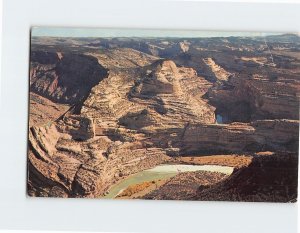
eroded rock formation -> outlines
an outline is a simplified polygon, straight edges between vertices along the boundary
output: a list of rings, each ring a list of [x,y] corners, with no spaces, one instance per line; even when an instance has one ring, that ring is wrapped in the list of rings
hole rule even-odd
[[[88,96],[91,89],[94,86],[107,76],[107,70],[97,62],[97,59],[91,56],[81,54],[69,53],[60,53],[36,51],[31,53],[30,83],[30,90],[34,92],[50,99],[56,102],[72,104],[83,100]]]
[[[298,109],[299,105],[299,81],[296,75],[291,75],[290,79],[282,78],[283,74],[272,74],[279,76],[274,79],[270,78],[270,75],[261,76],[259,75],[251,75],[250,77],[242,75],[232,76],[228,82],[215,85],[208,93],[208,98],[211,104],[217,108],[218,113],[222,114],[230,122],[237,121],[248,122],[257,119],[292,119],[299,120],[299,113]]]
[[[229,177],[214,173],[186,173],[176,176],[152,193],[147,194],[143,198],[156,199],[237,200],[254,201],[294,201],[296,197],[295,182],[297,178],[299,119],[299,83],[297,69],[275,67],[292,67],[297,65],[298,59],[283,60],[275,59],[275,66],[270,66],[270,61],[264,53],[264,49],[251,40],[242,46],[236,45],[233,38],[198,41],[194,39],[188,40],[163,40],[143,42],[108,39],[79,42],[72,41],[72,46],[57,50],[50,46],[47,51],[40,51],[40,45],[31,53],[30,86],[31,93],[28,164],[28,195],[33,196],[78,197],[103,197],[112,185],[130,175],[156,166],[163,163],[174,163],[179,156],[224,155],[245,156],[253,160],[244,166],[237,166],[233,174]],[[258,72],[257,67],[265,67],[263,72]],[[269,156],[265,156],[264,151],[270,151]],[[67,40],[56,44],[68,44]],[[181,182],[185,182],[185,186],[179,187]],[[254,51],[259,51],[259,57]],[[243,68],[248,70],[242,73]]]

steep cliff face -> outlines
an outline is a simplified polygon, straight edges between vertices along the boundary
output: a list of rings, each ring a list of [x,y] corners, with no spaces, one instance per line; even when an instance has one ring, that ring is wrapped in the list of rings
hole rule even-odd
[[[57,153],[56,145],[59,138],[59,134],[57,130],[55,125],[49,125],[44,127],[32,127],[29,132],[29,143],[28,164],[30,171],[28,174],[28,194],[34,197],[36,192],[41,196],[53,196],[64,197],[68,196],[67,193],[69,182],[64,182],[65,178],[60,177],[65,176],[73,177],[79,164],[76,160]],[[68,163],[68,168],[64,174],[60,173],[62,165],[57,164],[58,161],[64,161]]]
[[[73,104],[85,100],[89,94],[92,87],[99,83],[101,80],[107,76],[107,70],[99,64],[96,58],[80,54],[64,53],[42,52],[36,51],[38,52],[32,52],[31,56],[30,81],[30,90],[59,103],[64,103]]]
[[[156,166],[163,163],[180,162],[180,158],[187,163],[197,162],[201,156],[206,155],[203,164],[235,166],[235,162],[241,163],[230,177],[215,173],[181,173],[163,187],[143,197],[153,199],[183,199],[200,200],[293,201],[296,197],[295,183],[297,176],[299,125],[299,99],[300,85],[298,77],[300,63],[295,53],[279,47],[273,61],[277,64],[270,64],[270,60],[261,46],[251,40],[224,38],[198,40],[160,39],[143,42],[139,39],[95,39],[85,40],[65,38],[57,42],[64,50],[59,50],[51,45],[44,50],[34,49],[31,55],[30,84],[30,111],[28,169],[28,195],[35,196],[75,197],[103,197],[112,185],[130,175]],[[280,55],[282,49],[293,58]],[[43,38],[43,43],[53,40]],[[44,47],[37,43],[36,48]],[[247,163],[242,163],[246,156]]]
[[[107,136],[101,136],[79,141],[74,140],[70,134],[65,132],[61,132],[61,126],[52,124],[38,127],[32,127],[29,133],[29,152],[28,156],[30,172],[29,171],[28,194],[32,196],[80,197],[98,197],[103,196],[108,188],[123,177],[155,166],[169,160],[161,148],[145,148],[138,142],[134,140],[129,142],[125,140],[112,140]]]
[[[135,82],[135,86],[131,89],[130,96],[131,100],[136,103],[142,105],[146,102],[157,113],[153,115],[159,124],[164,124],[166,128],[171,126],[184,124],[190,121],[191,122],[197,121],[211,123],[215,122],[214,108],[208,104],[202,97],[212,85],[203,78],[197,75],[196,71],[190,68],[177,67],[173,61],[159,61],[146,69],[146,73],[140,79]]]
[[[298,109],[299,105],[299,88],[300,84],[296,75],[291,75],[289,79],[278,76],[275,80],[267,76],[253,75],[249,76],[237,75],[232,77],[225,83],[218,84],[208,92],[208,98],[211,104],[217,108],[217,113],[223,116],[226,122],[235,122],[233,121],[247,122],[258,119],[299,119],[299,113]]]
[[[90,95],[84,102],[79,115],[73,115],[71,111],[65,114],[51,127],[53,134],[57,136],[49,153],[41,146],[47,135],[30,133],[30,145],[31,151],[29,158],[31,169],[35,171],[30,176],[32,195],[53,195],[51,189],[59,190],[62,196],[86,196],[93,197],[102,196],[109,186],[123,177],[135,172],[149,168],[168,160],[164,145],[155,145],[142,131],[157,129],[165,130],[175,125],[184,127],[187,121],[194,121],[199,122],[204,121],[212,123],[215,121],[213,107],[209,106],[201,97],[211,85],[202,78],[197,76],[196,72],[192,69],[176,67],[175,63],[171,61],[160,61],[131,73],[112,71],[108,77],[92,88]],[[46,188],[36,188],[36,181],[43,176],[50,181],[55,176],[55,184],[45,182]],[[48,162],[53,168],[50,176],[42,172]],[[46,132],[48,128],[47,124],[36,128],[37,131]],[[42,158],[47,158],[47,163],[42,160],[38,162]]]
[[[297,151],[298,147],[297,137],[299,129],[299,122],[295,120],[260,120],[249,123],[214,124],[192,123],[185,124],[185,127],[166,129],[161,128],[154,131],[147,131],[146,134],[151,137],[150,141],[156,145],[167,148],[171,147],[174,151],[176,147],[179,155],[200,154],[237,153],[250,153],[268,150],[275,151]]]
[[[126,115],[129,113],[128,117],[142,113],[150,115],[147,119],[151,119],[159,124],[165,124],[165,128],[172,124],[182,124],[189,121],[199,121],[211,123],[215,122],[214,108],[207,103],[207,101],[201,98],[211,85],[211,84],[201,77],[199,77],[193,69],[177,67],[174,62],[161,60],[134,72],[120,73],[112,71],[108,78],[92,89],[92,93],[84,103],[81,113],[89,115],[100,119],[104,122],[109,121],[117,123],[120,118],[120,122],[125,122]]]
[[[258,120],[247,123],[238,122],[227,124],[216,124],[215,109],[202,97],[212,88],[209,97],[217,98],[217,103],[229,103],[234,109],[236,99],[243,99],[249,101],[251,106],[255,103],[254,97],[266,93],[262,92],[254,96],[252,92],[255,81],[241,82],[232,77],[216,88],[190,68],[178,67],[171,61],[159,60],[152,64],[129,71],[112,70],[107,78],[101,81],[91,89],[89,95],[83,103],[80,112],[76,116],[71,110],[51,124],[45,124],[38,127],[31,127],[29,134],[30,147],[29,156],[29,195],[36,196],[86,197],[98,197],[103,196],[112,184],[129,175],[155,166],[164,162],[170,161],[172,157],[179,155],[205,154],[210,155],[221,153],[229,154],[236,153],[241,154],[245,153],[251,154],[266,150],[290,153],[298,150],[298,138],[299,121],[282,119]],[[208,179],[220,179],[214,174],[207,174]],[[269,163],[261,160],[259,170]],[[196,194],[190,193],[188,199],[199,198]],[[293,185],[288,198],[294,197]],[[276,94],[288,92],[275,87],[279,90]],[[249,93],[246,98],[242,88]],[[231,81],[233,88],[226,88]],[[270,90],[265,86],[260,86],[264,90]],[[249,174],[249,179],[257,179]],[[147,196],[155,199],[155,194]],[[275,114],[283,111],[276,109]],[[274,162],[274,167],[280,164]]]

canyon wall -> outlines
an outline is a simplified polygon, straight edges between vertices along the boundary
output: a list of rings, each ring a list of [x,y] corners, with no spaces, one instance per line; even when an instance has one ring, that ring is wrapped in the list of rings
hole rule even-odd
[[[55,102],[73,104],[77,103],[86,99],[89,94],[92,87],[96,85],[108,75],[107,70],[99,64],[96,58],[82,54],[68,53],[59,53],[49,52],[33,51],[31,55],[30,82],[30,90]]]

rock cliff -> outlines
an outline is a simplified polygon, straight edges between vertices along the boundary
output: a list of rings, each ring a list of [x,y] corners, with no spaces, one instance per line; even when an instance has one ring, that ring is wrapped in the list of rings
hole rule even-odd
[[[156,39],[123,38],[115,39],[80,39],[66,38],[62,40],[43,38],[34,43],[31,55],[30,78],[30,107],[28,167],[28,195],[33,196],[74,197],[103,197],[113,185],[133,174],[156,166],[163,163],[175,163],[180,158],[187,163],[187,158],[198,158],[204,155],[208,164],[234,164],[234,158],[248,161],[242,166],[236,166],[233,174],[227,177],[218,173],[184,173],[174,177],[152,193],[142,196],[151,199],[231,200],[256,201],[294,201],[296,196],[299,126],[299,70],[300,60],[286,46],[279,42],[272,42],[276,55],[272,64],[263,43],[257,39],[242,38],[170,39],[166,38]]]
[[[104,78],[107,76],[107,70],[97,62],[97,59],[91,56],[81,54],[69,53],[60,53],[36,51],[31,53],[30,83],[30,89],[31,91],[41,95],[59,103],[64,103],[73,104],[85,100],[89,94],[91,88],[100,82]]]

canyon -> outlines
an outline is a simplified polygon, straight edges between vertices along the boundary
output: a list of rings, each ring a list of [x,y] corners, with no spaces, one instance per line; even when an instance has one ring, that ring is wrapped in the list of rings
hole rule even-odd
[[[76,38],[32,37],[30,63],[28,174],[28,195],[43,197],[77,197],[100,198],[108,195],[112,187],[140,172],[164,165],[211,165],[232,167],[232,174],[223,174],[211,171],[185,171],[170,177],[129,186],[118,197],[149,199],[247,201],[294,202],[297,197],[298,149],[299,143],[300,37],[293,35],[267,36],[272,55],[265,45],[265,40],[260,37],[174,38]]]

